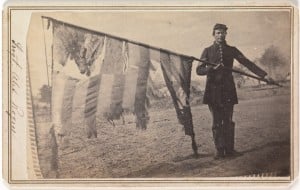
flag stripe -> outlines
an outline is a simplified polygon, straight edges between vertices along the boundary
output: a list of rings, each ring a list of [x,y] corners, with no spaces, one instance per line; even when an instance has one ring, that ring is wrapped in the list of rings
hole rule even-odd
[[[139,50],[140,56],[140,61],[137,81],[137,85],[135,97],[135,112],[138,113],[144,113],[146,110],[146,99],[147,85],[149,73],[150,60],[149,49],[144,47],[140,46]]]
[[[116,60],[119,62],[115,64],[118,66],[114,70],[115,76],[114,83],[112,88],[111,107],[109,111],[110,111],[110,115],[114,118],[119,119],[123,109],[122,105],[124,92],[125,84],[125,74],[123,74],[127,71],[128,65],[128,43],[124,41],[115,41],[115,43],[118,43],[118,50],[115,55],[115,56],[119,56]],[[120,50],[119,47],[123,47]]]
[[[134,69],[130,68],[130,64],[128,70],[128,71],[126,75],[124,87],[124,92],[122,102],[123,108],[133,111],[135,110],[133,110],[135,99],[136,87],[138,75],[138,72],[136,68]]]
[[[66,84],[66,77],[61,73],[54,73],[53,76],[52,96],[52,122],[57,125],[61,125],[62,123],[61,115],[63,100],[65,84]]]
[[[192,64],[192,60],[188,58],[180,57],[175,55],[171,55],[165,52],[161,52],[161,66],[163,73],[164,78],[168,89],[171,95],[173,102],[177,115],[179,122],[183,125],[185,130],[185,134],[188,135],[193,136],[194,134],[192,118],[191,110],[189,105],[190,79]]]
[[[190,96],[190,88],[191,78],[192,62],[194,60],[188,59],[190,58],[181,57],[182,66],[181,71],[182,69],[182,79],[184,79],[182,84],[183,88],[185,92],[188,97]]]
[[[92,108],[90,108],[92,109],[87,112],[85,112],[85,118],[92,117],[93,116],[95,120],[97,111],[97,106],[96,106]]]
[[[124,91],[122,103],[123,104],[123,108],[128,109],[132,111],[134,111],[135,97],[137,86],[138,73],[139,71],[140,57],[139,46],[134,44],[128,43],[128,67],[126,72],[125,73],[125,77]]]
[[[67,80],[65,84],[62,106],[61,116],[62,120],[62,124],[65,125],[68,120],[69,122],[72,116],[72,111],[73,99],[76,86],[77,80],[75,80],[71,78],[68,77],[66,80]]]
[[[88,104],[86,104],[85,113],[87,115],[91,115],[89,114],[95,112],[95,111],[97,107],[97,105],[91,104],[90,103],[88,107]]]
[[[91,89],[94,88],[98,88],[99,82],[100,81],[98,81],[100,77],[99,76],[99,75],[94,76],[96,77],[91,77],[89,80],[88,88],[89,88],[91,92],[95,92]]]
[[[105,50],[104,60],[101,69],[101,74],[105,81],[101,84],[100,88],[105,88],[104,91],[100,89],[100,93],[102,93],[102,98],[106,98],[104,99],[98,99],[102,102],[99,102],[99,112],[108,113],[110,114],[104,114],[107,116],[109,115],[114,118],[119,118],[121,112],[115,110],[121,110],[123,93],[124,89],[125,82],[124,81],[125,77],[123,73],[124,73],[124,66],[126,61],[127,61],[126,57],[127,53],[127,43],[116,39],[108,38],[106,39]],[[106,99],[110,98],[110,100]]]
[[[123,43],[122,41],[115,39],[111,38],[107,38],[105,46],[105,52],[104,59],[103,63],[101,67],[101,74],[119,74],[123,73],[122,53]]]
[[[86,99],[85,106],[85,113],[87,113],[93,110],[96,110],[97,108],[97,102],[96,104],[98,97],[98,93],[99,89],[100,79],[99,75],[97,75],[95,76],[90,78],[88,86]]]
[[[172,82],[170,78],[171,78],[172,74],[170,71],[170,61],[169,54],[165,53],[166,52],[161,52],[161,56],[160,54],[161,60],[161,67],[166,84],[172,98],[177,115],[180,114],[179,110],[179,106],[178,106],[176,94],[175,90],[172,85]]]
[[[101,114],[110,108],[112,92],[112,88],[114,80],[114,75],[110,74],[102,74],[101,76],[101,80],[98,94],[98,101],[99,99],[97,106],[97,115],[102,116],[100,117],[104,116]]]
[[[123,108],[122,106],[123,96],[125,84],[125,76],[123,75],[115,75],[114,80],[114,82],[112,88],[111,105],[110,110],[108,110],[111,116],[113,116],[113,118],[118,119],[120,118]]]
[[[172,79],[176,81],[181,85],[181,82],[183,78],[182,77],[182,71],[183,73],[182,66],[181,57],[173,54],[169,54],[170,61],[168,65],[168,69],[171,71]]]
[[[86,104],[89,104],[93,102],[97,101],[97,96],[98,98],[97,94],[93,93],[89,93],[89,95],[87,95],[86,100]]]
[[[90,77],[90,78],[88,86],[86,99],[85,112],[85,124],[90,127],[94,128],[96,124],[96,116],[97,108],[98,94],[101,80],[100,75],[96,75],[92,77]]]
[[[90,88],[88,85],[87,89],[88,89],[86,96],[87,96],[87,99],[93,99],[93,97],[97,97],[97,93],[99,89],[99,87],[100,79],[99,81],[100,77],[99,75],[99,79],[97,81],[98,84],[94,86],[90,86]]]
[[[150,61],[150,53],[148,48],[142,46],[138,46],[134,49],[138,55],[139,60],[137,60],[138,66],[138,74],[136,86],[136,90],[134,107],[134,111],[136,115],[137,121],[136,119],[136,124],[137,128],[146,129],[146,125],[148,121],[148,113],[146,105],[147,101],[147,85],[149,73]]]
[[[124,82],[125,76],[123,75],[115,75],[115,78],[113,86],[112,97],[112,102],[118,103],[122,103],[123,96],[125,84],[125,80]]]
[[[83,121],[83,120],[85,117],[84,113],[85,107],[85,98],[84,98],[87,93],[88,90],[89,80],[85,80],[87,81],[80,81],[76,86],[74,94],[72,117],[72,122],[73,124],[77,124],[79,122]]]

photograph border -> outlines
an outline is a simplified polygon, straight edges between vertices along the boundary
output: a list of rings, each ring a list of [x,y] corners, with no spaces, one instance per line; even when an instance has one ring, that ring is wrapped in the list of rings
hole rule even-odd
[[[297,85],[298,67],[295,59],[295,55],[297,44],[295,30],[299,30],[297,25],[295,29],[295,7],[291,6],[219,6],[186,6],[182,5],[176,6],[62,6],[60,5],[56,6],[7,6],[5,11],[3,14],[3,23],[7,22],[7,29],[3,28],[3,41],[5,43],[5,35],[7,35],[6,43],[3,47],[8,49],[7,55],[3,53],[3,77],[8,77],[3,82],[3,88],[8,88],[6,93],[4,89],[2,94],[7,93],[7,98],[2,101],[7,103],[7,111],[2,111],[5,112],[10,113],[11,109],[11,85],[11,56],[8,52],[11,52],[11,17],[13,11],[24,10],[71,11],[86,10],[84,11],[109,10],[184,10],[182,11],[191,10],[257,10],[290,10],[291,28],[291,104],[290,106],[291,112],[290,149],[291,147],[290,158],[290,178],[281,180],[271,179],[262,179],[243,177],[224,177],[199,179],[197,178],[131,178],[122,178],[84,179],[80,178],[64,179],[52,179],[30,180],[12,180],[11,163],[11,130],[7,130],[11,125],[11,119],[9,114],[3,113],[4,117],[3,122],[8,121],[4,124],[3,137],[7,135],[3,140],[7,140],[7,147],[5,147],[5,143],[3,143],[3,149],[7,150],[7,155],[3,152],[3,166],[7,158],[8,168],[3,167],[4,172],[7,172],[7,182],[10,184],[64,184],[98,184],[103,185],[108,184],[113,186],[118,185],[153,185],[159,183],[165,185],[171,184],[176,185],[194,185],[216,183],[224,184],[222,183],[240,184],[244,183],[273,184],[286,184],[292,182],[298,174],[297,163],[298,158],[296,154],[298,147],[298,136],[296,127],[298,123],[298,118],[294,116],[298,113],[298,102],[296,94],[298,89]],[[6,55],[9,60],[6,61]]]

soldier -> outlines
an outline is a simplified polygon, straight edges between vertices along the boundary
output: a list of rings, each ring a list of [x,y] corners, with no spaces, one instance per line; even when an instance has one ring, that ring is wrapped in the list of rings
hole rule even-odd
[[[215,147],[216,147],[216,152],[215,159],[223,158],[226,156],[233,156],[241,154],[234,150],[234,128],[235,124],[232,120],[234,105],[238,103],[237,95],[234,80],[231,71],[223,68],[232,68],[234,59],[246,67],[252,72],[262,78],[266,77],[267,73],[245,57],[236,47],[230,46],[226,43],[225,39],[227,32],[227,26],[223,24],[216,24],[213,29],[213,35],[215,39],[214,44],[206,48],[205,48],[201,56],[201,59],[219,65],[215,66],[208,65],[204,63],[198,65],[196,71],[198,75],[207,75],[206,87],[202,103],[207,104],[212,115],[213,121],[212,129]],[[273,80],[268,77],[267,76],[268,80]]]

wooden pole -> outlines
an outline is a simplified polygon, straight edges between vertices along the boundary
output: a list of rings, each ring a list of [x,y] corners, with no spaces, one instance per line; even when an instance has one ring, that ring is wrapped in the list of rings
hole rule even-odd
[[[135,41],[120,37],[109,34],[103,32],[92,30],[82,27],[78,26],[65,22],[55,19],[50,17],[42,16],[43,19],[47,19],[64,25],[71,27],[74,27],[79,29],[84,30],[88,32],[100,35],[105,35],[105,36],[113,38],[124,41],[134,44],[146,47],[152,49],[169,53],[193,59],[194,60],[205,63],[210,65],[217,66],[217,64],[208,62],[209,61],[202,60],[189,55],[181,54],[176,52],[161,48],[149,45],[150,44],[147,44]],[[267,84],[276,85],[280,87],[282,87],[281,85],[273,81],[269,81],[266,79],[255,76],[244,72],[229,68],[225,67],[222,67],[233,72],[241,74],[255,79],[266,82]]]
[[[270,81],[266,79],[253,75],[237,70],[230,68],[222,66],[222,68],[223,68],[230,71],[241,74],[242,75],[248,76],[248,77],[256,79],[262,81],[266,82],[267,84],[274,85],[281,87],[283,86],[279,84],[274,81]],[[204,63],[214,66],[217,66],[218,64],[213,63],[203,60],[193,57],[194,60]]]

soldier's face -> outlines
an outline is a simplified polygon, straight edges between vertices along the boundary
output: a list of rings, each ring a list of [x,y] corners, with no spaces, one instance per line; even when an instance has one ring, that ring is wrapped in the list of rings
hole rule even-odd
[[[221,43],[219,42],[224,42],[226,37],[227,32],[223,29],[217,29],[214,31],[214,35],[213,35],[215,39],[216,42]]]

